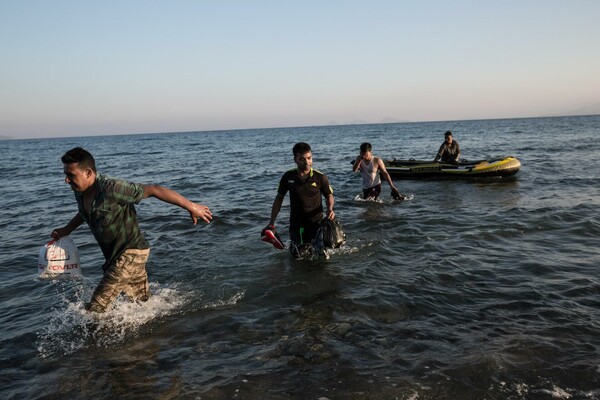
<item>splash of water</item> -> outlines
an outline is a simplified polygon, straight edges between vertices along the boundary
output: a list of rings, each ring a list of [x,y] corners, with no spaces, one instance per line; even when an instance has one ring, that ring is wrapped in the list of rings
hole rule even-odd
[[[87,312],[84,307],[85,287],[81,286],[77,291],[74,302],[63,295],[61,303],[51,311],[48,322],[38,333],[37,347],[38,355],[42,358],[58,357],[68,355],[85,348],[96,347],[108,347],[124,342],[128,337],[135,336],[141,327],[151,321],[174,313],[181,309],[183,305],[189,302],[193,294],[187,291],[180,291],[176,288],[162,287],[155,283],[150,283],[153,296],[146,302],[133,303],[121,296],[116,300],[113,308],[105,313],[99,314]]]
[[[380,197],[375,199],[371,198],[366,198],[368,199],[363,198],[361,194],[359,194],[354,197],[354,201],[366,203],[392,204],[396,203],[400,203],[406,201],[410,201],[414,200],[414,194],[408,194],[404,195],[404,199],[400,200],[392,199],[394,198],[384,200]]]
[[[243,298],[245,294],[245,290],[240,291],[234,294],[229,298],[225,299],[221,299],[206,303],[202,308],[207,309],[214,309],[228,307],[236,305]]]

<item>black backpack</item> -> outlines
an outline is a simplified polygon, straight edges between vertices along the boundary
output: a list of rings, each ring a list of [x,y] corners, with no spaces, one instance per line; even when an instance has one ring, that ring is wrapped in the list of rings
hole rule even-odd
[[[346,240],[346,236],[340,224],[337,220],[325,219],[322,221],[323,239],[323,243],[325,247],[330,248],[337,248],[344,244]]]

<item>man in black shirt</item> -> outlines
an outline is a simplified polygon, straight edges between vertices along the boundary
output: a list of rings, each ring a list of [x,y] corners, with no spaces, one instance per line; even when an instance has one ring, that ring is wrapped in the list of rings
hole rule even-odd
[[[273,203],[269,225],[265,229],[274,229],[274,224],[283,202],[285,195],[289,190],[290,196],[290,224],[289,231],[292,244],[291,249],[294,256],[299,256],[298,251],[310,245],[315,238],[323,217],[322,195],[326,199],[326,218],[334,220],[335,214],[333,210],[334,202],[333,190],[326,175],[312,168],[313,161],[311,147],[307,143],[301,142],[293,146],[294,161],[297,167],[284,173],[279,183],[276,197]]]

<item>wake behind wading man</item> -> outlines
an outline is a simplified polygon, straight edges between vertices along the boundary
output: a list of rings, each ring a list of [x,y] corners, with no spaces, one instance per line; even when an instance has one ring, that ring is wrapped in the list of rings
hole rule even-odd
[[[68,235],[85,222],[90,228],[101,249],[106,260],[102,268],[104,272],[102,279],[96,288],[89,303],[84,306],[87,310],[100,313],[106,311],[120,293],[124,292],[131,301],[146,301],[150,296],[146,265],[151,247],[140,231],[135,206],[148,197],[154,197],[164,202],[176,205],[188,211],[195,225],[200,218],[209,224],[213,215],[207,206],[192,202],[175,191],[158,185],[139,184],[104,176],[97,172],[93,155],[79,146],[66,152],[61,159],[65,176],[65,182],[70,185],[74,192],[79,211],[66,226],[53,230],[51,235],[55,240]]]

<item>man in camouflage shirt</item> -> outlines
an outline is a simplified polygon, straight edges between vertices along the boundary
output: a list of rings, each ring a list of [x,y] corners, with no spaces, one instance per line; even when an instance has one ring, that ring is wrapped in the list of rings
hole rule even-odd
[[[64,166],[65,180],[74,191],[79,211],[65,227],[54,230],[51,235],[55,240],[68,235],[84,222],[88,224],[102,251],[106,261],[103,267],[104,275],[92,296],[90,303],[86,304],[86,309],[96,312],[104,312],[121,292],[125,293],[130,300],[146,301],[150,295],[147,274],[145,266],[150,252],[149,245],[140,230],[134,205],[139,204],[142,199],[149,197],[155,197],[162,201],[176,205],[187,210],[195,225],[199,217],[207,223],[212,219],[212,214],[208,207],[200,204],[193,203],[175,191],[161,186],[138,184],[106,177],[97,172],[93,156],[84,149],[77,147],[66,152],[61,159]]]

